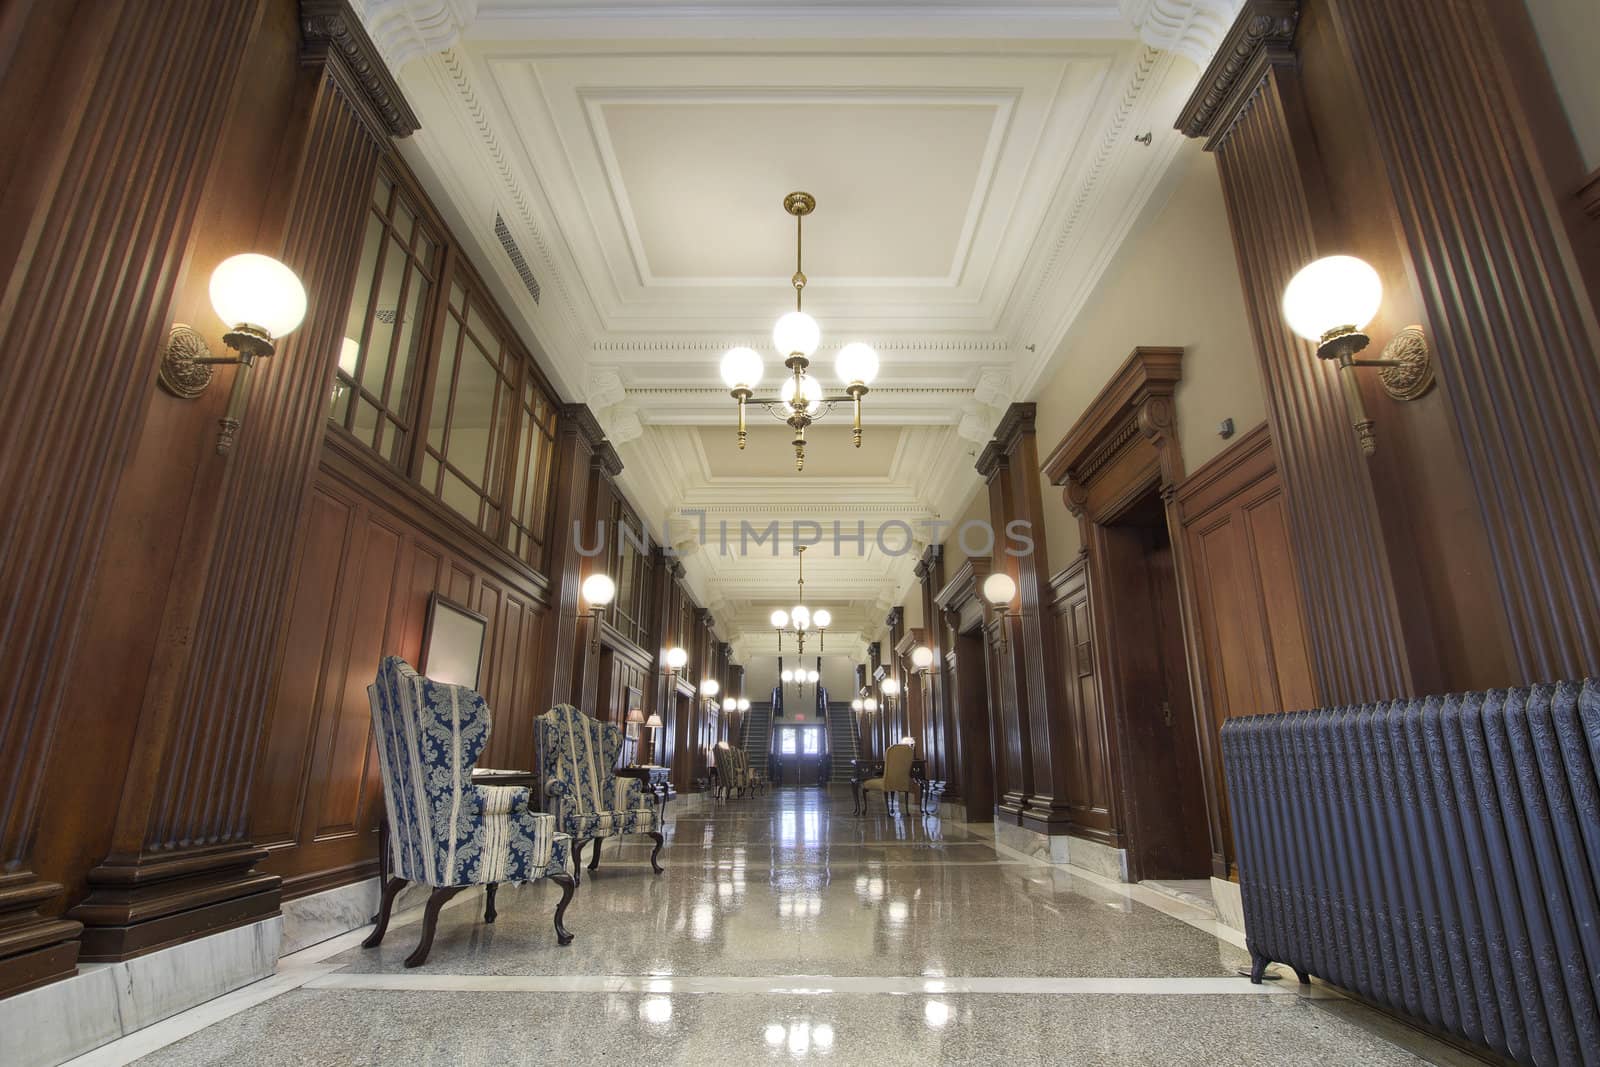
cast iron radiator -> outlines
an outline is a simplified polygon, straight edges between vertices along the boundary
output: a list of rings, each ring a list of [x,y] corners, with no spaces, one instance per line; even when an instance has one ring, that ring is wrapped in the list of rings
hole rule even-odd
[[[1234,719],[1221,732],[1253,975],[1274,960],[1352,991],[1371,1001],[1529,1064],[1600,1064],[1600,780],[1600,680]]]

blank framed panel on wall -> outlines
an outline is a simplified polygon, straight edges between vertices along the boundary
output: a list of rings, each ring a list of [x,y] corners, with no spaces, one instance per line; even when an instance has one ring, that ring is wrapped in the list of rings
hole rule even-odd
[[[427,624],[424,633],[420,671],[433,680],[479,689],[484,643],[488,625],[487,617],[435,592],[430,595]]]

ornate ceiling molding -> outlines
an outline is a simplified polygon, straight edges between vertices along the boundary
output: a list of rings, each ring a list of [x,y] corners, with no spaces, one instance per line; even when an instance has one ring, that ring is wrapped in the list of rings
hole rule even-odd
[[[1246,0],[1241,14],[1203,74],[1196,89],[1177,120],[1176,128],[1189,138],[1207,137],[1209,148],[1223,140],[1254,95],[1270,63],[1276,59],[1287,60],[1291,54],[1299,17],[1300,0]]]
[[[391,70],[397,72],[411,59],[440,52],[454,45],[477,17],[479,0],[351,0],[359,9],[363,23]]]
[[[1245,0],[1119,0],[1122,12],[1138,32],[1141,40],[1151,47],[1183,55],[1202,68],[1208,64],[1226,35]]]

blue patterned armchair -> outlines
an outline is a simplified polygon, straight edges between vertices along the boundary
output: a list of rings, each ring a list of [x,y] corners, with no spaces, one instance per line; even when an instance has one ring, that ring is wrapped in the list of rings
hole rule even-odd
[[[556,816],[558,827],[574,841],[574,876],[581,880],[580,866],[585,845],[595,842],[589,870],[598,868],[602,839],[628,834],[647,834],[656,843],[649,859],[656,874],[663,872],[657,858],[664,842],[657,809],[643,798],[643,783],[637,779],[619,777],[614,773],[624,738],[620,727],[593,719],[569,704],[560,704],[535,720],[536,758],[544,788],[544,807]]]
[[[408,968],[423,964],[432,945],[439,910],[447,900],[472,885],[486,885],[485,922],[495,921],[494,893],[499,882],[527,882],[548,876],[564,889],[553,920],[560,945],[573,940],[561,921],[577,884],[568,872],[570,840],[551,815],[531,811],[527,787],[473,785],[471,768],[489,740],[491,712],[480,695],[467,687],[433,681],[416,673],[402,658],[384,657],[374,684],[368,687],[386,806],[387,869],[376,926],[363,947],[377,947],[385,935],[395,897],[408,881],[431,886],[419,946],[405,962]]]

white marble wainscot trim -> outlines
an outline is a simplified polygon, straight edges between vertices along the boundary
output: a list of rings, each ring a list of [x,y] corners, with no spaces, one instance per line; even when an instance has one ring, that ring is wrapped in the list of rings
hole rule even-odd
[[[1014,824],[997,821],[994,825],[996,841],[1006,847],[1045,862],[1060,865],[1070,864],[1121,882],[1129,881],[1126,851],[1070,835],[1046,835]]]
[[[11,1067],[48,1067],[270,975],[278,962],[283,925],[282,917],[275,916],[115,964],[81,964],[78,975],[0,1001],[0,1062]]]
[[[287,955],[351,930],[370,924],[378,908],[380,896],[379,879],[375,877],[282,902],[283,930],[282,954]]]
[[[1211,880],[1212,893],[1219,921],[1226,926],[1241,932],[1245,932],[1245,925],[1240,884],[1213,876]]]

